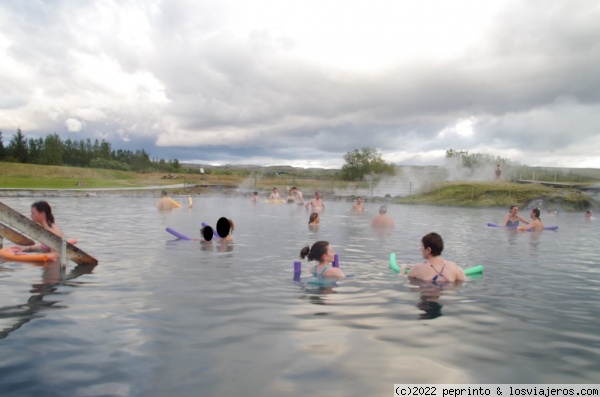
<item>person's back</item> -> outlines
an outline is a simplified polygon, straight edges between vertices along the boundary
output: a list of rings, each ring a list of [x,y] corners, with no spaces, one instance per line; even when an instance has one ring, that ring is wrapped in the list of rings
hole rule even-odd
[[[379,210],[379,215],[375,216],[371,222],[371,226],[375,228],[391,228],[395,227],[395,223],[392,218],[387,215],[387,206],[382,205]]]
[[[174,206],[173,201],[168,197],[167,193],[164,189],[161,193],[161,197],[156,204],[157,208],[160,210],[170,210],[175,207]]]
[[[463,281],[465,278],[464,272],[456,263],[449,261],[444,261],[440,264],[433,265],[428,262],[420,263],[413,266],[408,274],[408,277],[422,280],[431,281],[437,284],[447,282]]]

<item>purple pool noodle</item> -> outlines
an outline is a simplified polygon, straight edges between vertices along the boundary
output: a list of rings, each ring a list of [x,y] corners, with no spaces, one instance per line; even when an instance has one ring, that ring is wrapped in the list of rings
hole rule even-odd
[[[338,254],[335,254],[334,257],[334,261],[332,262],[332,266],[336,268],[339,268],[339,259]]]

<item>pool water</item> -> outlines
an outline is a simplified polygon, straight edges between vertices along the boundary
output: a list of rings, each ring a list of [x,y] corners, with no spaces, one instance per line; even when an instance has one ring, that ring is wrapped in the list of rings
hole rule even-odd
[[[154,206],[158,197],[9,197],[1,201],[26,215],[33,200],[46,199],[51,203],[57,221],[67,236],[79,239],[78,246],[101,262],[93,269],[78,267],[71,261],[63,272],[57,264],[43,266],[25,263],[0,262],[0,396],[299,396],[389,396],[394,383],[596,383],[600,376],[600,270],[600,221],[586,221],[581,213],[562,213],[557,217],[541,216],[546,226],[559,225],[557,232],[532,233],[486,227],[487,222],[500,223],[507,209],[474,209],[388,204],[388,213],[397,224],[392,233],[372,231],[369,220],[377,214],[378,204],[367,202],[365,214],[351,213],[351,202],[327,202],[317,230],[308,229],[308,214],[301,205],[251,203],[249,197],[194,197],[194,206],[160,213]],[[442,234],[446,247],[442,256],[464,266],[485,265],[483,276],[468,279],[463,285],[439,291],[413,284],[388,269],[389,253],[395,252],[399,262],[420,262],[420,238],[431,230]],[[305,284],[312,263],[302,261],[302,282],[293,282],[293,264],[303,246],[318,240],[329,240],[339,257],[340,268],[349,276],[333,287],[319,288]],[[234,244],[228,246],[179,240],[164,230],[168,226],[189,237],[198,237],[201,221],[214,226],[221,215],[235,220]],[[187,197],[175,197],[179,201],[187,204]]]

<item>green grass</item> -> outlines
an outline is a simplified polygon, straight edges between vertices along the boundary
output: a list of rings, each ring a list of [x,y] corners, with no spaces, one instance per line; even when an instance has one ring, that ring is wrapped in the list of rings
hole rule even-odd
[[[594,200],[582,193],[578,189],[549,187],[538,184],[494,183],[447,183],[439,184],[429,192],[408,197],[395,199],[396,203],[411,204],[431,204],[447,206],[478,207],[506,207],[513,205],[524,206],[535,201],[542,202],[548,207],[577,211],[596,206]]]
[[[280,194],[286,194],[285,189],[296,185],[309,199],[311,193],[318,190],[328,193],[369,187],[370,182],[348,182],[333,179],[333,173],[308,176],[297,176],[286,174],[278,176],[263,175],[256,169],[251,177],[236,173],[232,175],[214,173],[201,175],[196,173],[184,174],[177,174],[175,179],[163,179],[168,173],[157,173],[141,174],[130,172],[100,169],[36,165],[13,163],[0,163],[0,188],[29,189],[124,188],[155,186],[166,188],[170,185],[185,184],[189,187],[172,189],[176,193],[195,193],[189,186],[199,186],[197,193],[203,194],[206,186],[226,186],[240,188],[243,192],[256,190],[262,193],[269,192],[275,186],[279,188]],[[556,188],[535,184],[521,184],[506,182],[458,182],[454,183],[432,183],[429,192],[393,200],[398,203],[409,204],[430,204],[448,206],[481,207],[506,207],[513,205],[525,206],[536,200],[543,202],[545,206],[577,211],[596,207],[596,203],[588,196],[573,188]],[[79,181],[85,185],[78,186]]]

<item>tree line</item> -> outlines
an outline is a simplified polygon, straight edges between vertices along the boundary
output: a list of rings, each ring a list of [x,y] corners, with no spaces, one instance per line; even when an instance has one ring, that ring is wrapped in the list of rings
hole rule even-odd
[[[10,140],[7,146],[4,145],[2,133],[0,130],[0,161],[33,164],[82,167],[110,169],[142,173],[153,172],[170,172],[174,173],[181,172],[182,168],[178,160],[151,159],[148,153],[143,149],[133,152],[129,150],[113,150],[110,143],[102,139],[101,142],[97,139],[92,142],[89,138],[80,141],[68,139],[63,142],[57,133],[49,134],[44,138],[25,138],[20,127]],[[186,169],[186,172],[194,172],[194,169]]]

